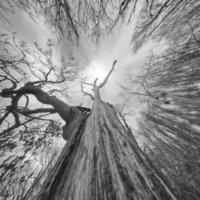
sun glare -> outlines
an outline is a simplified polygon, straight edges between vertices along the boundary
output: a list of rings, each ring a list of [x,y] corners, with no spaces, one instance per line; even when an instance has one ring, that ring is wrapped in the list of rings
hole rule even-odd
[[[92,62],[88,67],[88,68],[87,72],[86,72],[88,76],[91,81],[96,80],[94,79],[98,78],[98,83],[102,82],[106,76],[107,74],[106,69],[105,71],[105,66],[103,64],[96,62]]]

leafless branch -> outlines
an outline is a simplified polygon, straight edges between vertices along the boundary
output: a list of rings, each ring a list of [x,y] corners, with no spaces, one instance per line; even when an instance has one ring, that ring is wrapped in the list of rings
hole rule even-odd
[[[13,130],[20,127],[21,126],[23,126],[28,123],[32,121],[34,119],[29,119],[21,123],[12,125],[12,126],[2,131],[2,133],[0,133],[1,136],[3,136],[7,133],[8,133]]]
[[[84,90],[82,83],[81,86],[81,90],[83,93],[84,94],[90,97],[92,101],[93,99],[94,101],[94,99],[93,95],[85,91]]]
[[[90,86],[94,86],[94,84],[93,83],[89,83],[84,81],[81,81],[81,84],[89,85]]]
[[[26,116],[34,114],[42,113],[46,113],[47,112],[52,114],[57,112],[56,111],[54,108],[40,108],[32,110],[25,108],[20,108],[15,110],[17,111],[17,112]]]
[[[100,88],[104,87],[104,86],[107,82],[110,76],[114,69],[116,62],[117,64],[117,59],[116,61],[115,59],[112,65],[112,67],[107,75],[104,80],[98,87]]]

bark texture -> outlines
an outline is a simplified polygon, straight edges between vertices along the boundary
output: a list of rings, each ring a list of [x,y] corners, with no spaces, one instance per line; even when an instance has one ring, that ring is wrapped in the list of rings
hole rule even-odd
[[[100,100],[98,89],[96,92],[93,108],[91,114],[85,118],[82,118],[82,122],[80,124],[74,131],[69,141],[64,148],[57,163],[54,168],[50,173],[37,198],[39,200],[116,200],[175,200],[177,199],[170,188],[167,181],[154,167],[145,155],[143,154],[131,132],[125,128],[118,118],[114,108],[109,104]]]

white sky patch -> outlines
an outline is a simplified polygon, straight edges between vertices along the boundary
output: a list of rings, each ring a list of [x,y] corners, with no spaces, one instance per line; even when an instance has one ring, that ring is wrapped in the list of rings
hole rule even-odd
[[[4,23],[6,22],[0,20],[0,33],[8,33],[17,32],[18,34],[18,38],[31,43],[38,42],[41,46],[45,46],[48,39],[53,37],[50,30],[49,26],[44,22],[44,17],[40,16],[37,17],[37,21],[33,21],[27,13],[22,10],[20,10],[17,8],[15,8],[15,12],[13,13],[7,12],[6,17],[8,18],[9,22],[10,23]]]
[[[84,75],[85,73],[88,78],[90,82],[91,81],[93,82],[97,77],[98,79],[97,83],[101,83],[105,78],[107,74],[107,69],[106,71],[105,67],[104,63],[103,63],[100,61],[95,60],[91,62],[86,69]]]

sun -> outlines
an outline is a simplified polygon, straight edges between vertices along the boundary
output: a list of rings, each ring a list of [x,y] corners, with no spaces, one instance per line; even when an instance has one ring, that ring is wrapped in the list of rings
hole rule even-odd
[[[99,65],[95,65],[93,71],[92,72],[94,77],[97,78],[98,78],[99,82],[102,82],[106,76],[106,72],[105,69],[101,68],[103,67]]]
[[[86,71],[86,75],[89,77],[90,81],[92,81],[96,79],[97,77],[98,79],[98,83],[102,82],[105,78],[107,74],[107,70],[106,72],[105,67],[102,63],[96,61],[93,61],[92,63],[91,61],[91,65],[90,63]]]

